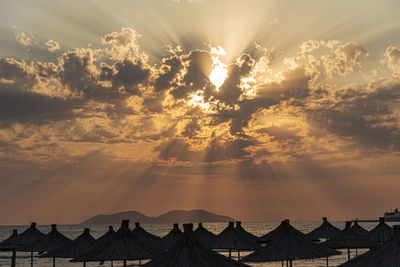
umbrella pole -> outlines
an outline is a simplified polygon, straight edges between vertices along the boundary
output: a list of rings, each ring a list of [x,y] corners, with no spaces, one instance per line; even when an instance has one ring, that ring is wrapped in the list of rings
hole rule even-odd
[[[14,249],[13,248],[12,252],[11,267],[15,267],[16,265],[16,250]]]
[[[86,267],[86,262],[83,262],[83,267]]]
[[[282,261],[282,267],[284,267],[284,261]]]
[[[286,261],[286,267],[289,267],[289,264],[288,263],[290,262]]]
[[[126,267],[127,265],[127,260],[123,260],[123,266]]]
[[[348,260],[350,260],[350,248],[348,248]]]
[[[238,262],[240,259],[240,250],[238,250]]]
[[[293,267],[292,260],[290,260],[290,267]]]
[[[31,267],[33,267],[33,251],[31,251]]]
[[[111,260],[111,267],[113,267],[113,260]]]
[[[356,248],[356,256],[358,256],[358,248]]]
[[[229,249],[229,258],[231,258],[231,249]]]
[[[141,266],[142,265],[141,260],[140,258],[139,260],[139,266]]]
[[[326,266],[329,267],[329,259],[330,258],[326,257]]]
[[[53,267],[56,267],[56,259],[57,258],[53,257]]]

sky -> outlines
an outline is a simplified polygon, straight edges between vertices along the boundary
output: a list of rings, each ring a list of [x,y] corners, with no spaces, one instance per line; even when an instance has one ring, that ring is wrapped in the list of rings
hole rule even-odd
[[[385,211],[400,206],[398,195],[400,187],[400,23],[398,0],[301,0],[213,0],[19,1],[3,0],[0,7],[0,224],[59,223],[78,223],[94,215],[136,210],[153,217],[174,209],[203,209],[246,221],[317,220],[325,216],[333,220],[378,218]]]

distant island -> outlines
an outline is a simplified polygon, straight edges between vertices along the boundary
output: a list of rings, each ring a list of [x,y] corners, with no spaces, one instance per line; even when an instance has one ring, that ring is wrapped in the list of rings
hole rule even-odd
[[[216,214],[203,210],[192,210],[188,211],[182,210],[173,210],[156,217],[150,217],[142,213],[135,211],[129,211],[121,212],[113,214],[105,215],[97,215],[86,220],[81,223],[81,225],[111,224],[116,224],[120,223],[124,219],[128,219],[135,222],[146,223],[183,223],[194,222],[192,223],[201,222],[223,222],[234,221],[234,219],[230,217]]]

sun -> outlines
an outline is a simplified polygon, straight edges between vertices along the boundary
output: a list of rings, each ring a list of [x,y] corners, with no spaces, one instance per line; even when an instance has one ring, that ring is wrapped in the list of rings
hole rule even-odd
[[[228,72],[223,65],[219,65],[215,66],[211,73],[209,77],[210,81],[215,85],[217,90],[222,86],[227,76],[227,72]]]
[[[209,74],[209,78],[212,84],[215,85],[217,91],[223,84],[228,75],[228,70],[227,70],[225,65],[220,59],[221,56],[225,55],[225,50],[220,46],[217,47],[219,48],[212,48],[211,51],[212,56],[213,60],[213,69],[210,75]]]

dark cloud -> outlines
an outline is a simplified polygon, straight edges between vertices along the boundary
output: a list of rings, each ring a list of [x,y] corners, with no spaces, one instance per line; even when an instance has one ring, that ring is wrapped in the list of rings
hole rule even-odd
[[[25,62],[21,62],[11,58],[2,58],[0,61],[0,79],[3,79],[3,81],[0,80],[0,84],[2,87],[2,92],[7,88],[13,91],[20,90],[24,90],[28,89],[34,85],[35,81],[34,76],[26,72],[26,66]]]
[[[139,84],[146,84],[150,74],[150,70],[145,68],[141,61],[133,62],[130,60],[126,59],[122,62],[117,62],[114,67],[115,67],[116,71],[115,75],[113,77],[113,85],[118,88],[118,87],[123,86],[123,90],[127,93],[131,95],[142,95],[138,87]]]
[[[156,92],[164,91],[169,89],[174,85],[173,83],[176,78],[177,74],[183,69],[183,63],[181,59],[181,58],[176,55],[174,55],[169,58],[165,59],[162,60],[161,72],[163,72],[156,78],[154,86]],[[182,98],[177,95],[176,98]]]
[[[74,118],[76,115],[73,111],[79,107],[79,102],[73,101],[66,101],[59,98],[55,98],[40,94],[32,93],[0,93],[0,118],[1,126],[5,127],[17,121],[27,123],[38,123],[43,124],[43,123]]]
[[[398,150],[400,143],[399,118],[396,114],[394,109],[398,106],[397,102],[400,97],[400,85],[396,83],[394,84],[386,84],[384,83],[377,86],[371,91],[360,88],[356,90],[351,88],[341,90],[336,92],[333,99],[331,98],[310,110],[308,112],[310,123],[316,124],[316,127],[324,129],[342,138],[350,140],[362,148],[376,148],[384,150]]]

